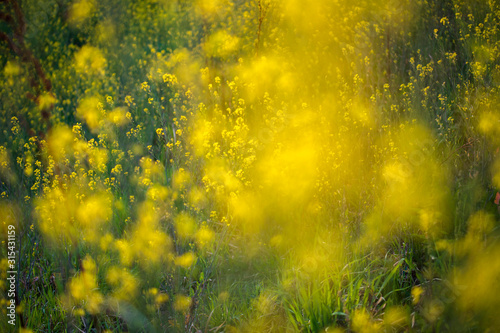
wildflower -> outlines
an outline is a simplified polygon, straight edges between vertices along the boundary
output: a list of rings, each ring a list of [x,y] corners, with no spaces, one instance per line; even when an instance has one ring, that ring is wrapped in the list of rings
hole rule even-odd
[[[182,267],[187,268],[191,267],[195,261],[196,259],[195,255],[191,252],[188,252],[184,254],[175,258],[175,264]]]
[[[109,112],[107,117],[109,121],[120,127],[126,125],[131,120],[127,116],[128,113],[125,108],[121,107],[118,107]]]
[[[102,117],[101,111],[99,109],[99,104],[100,102],[98,98],[94,96],[90,97],[87,97],[81,100],[77,109],[77,116],[85,121],[87,125],[88,125],[92,132],[97,133],[99,128]]]
[[[178,83],[176,76],[171,74],[164,74],[163,77],[162,77],[164,82],[167,83],[168,86],[172,86]]]
[[[88,45],[84,45],[75,55],[75,66],[77,70],[81,73],[98,74],[104,74],[104,69],[106,65],[106,60],[102,52],[98,48]]]
[[[181,295],[176,295],[174,303],[174,308],[176,311],[183,312],[187,311],[189,307],[191,304],[191,298],[187,296]]]
[[[78,26],[84,23],[93,13],[95,9],[95,5],[92,0],[78,0],[73,2],[70,8],[69,13],[69,18],[68,20],[70,23]]]

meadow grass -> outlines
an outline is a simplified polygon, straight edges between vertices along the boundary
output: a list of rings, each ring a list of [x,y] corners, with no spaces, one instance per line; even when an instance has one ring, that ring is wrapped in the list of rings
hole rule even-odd
[[[494,1],[473,0],[409,1],[194,0],[190,1],[75,0],[13,1],[0,1],[0,151],[1,283],[2,332],[456,332],[495,331],[500,324],[497,314],[499,288],[500,136],[500,6]],[[15,326],[8,322],[10,300],[16,304]],[[15,298],[6,278],[16,269]],[[15,246],[8,242],[11,228],[15,228]]]

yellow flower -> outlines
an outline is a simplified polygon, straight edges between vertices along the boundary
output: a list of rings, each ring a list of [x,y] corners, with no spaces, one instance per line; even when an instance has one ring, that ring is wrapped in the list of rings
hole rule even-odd
[[[191,298],[187,296],[181,295],[177,295],[175,298],[174,304],[174,308],[176,311],[183,312],[187,311],[191,304]]]
[[[191,252],[188,252],[184,254],[175,258],[175,264],[182,267],[187,268],[191,267],[195,261],[196,260],[196,256]]]
[[[88,255],[82,262],[83,270],[80,274],[72,279],[69,284],[69,288],[70,294],[76,303],[83,304],[87,311],[92,314],[96,314],[100,312],[100,309],[104,301],[104,298],[99,291],[97,280],[97,268],[95,262]]]
[[[4,72],[7,77],[10,77],[19,75],[21,72],[21,67],[16,62],[8,61],[7,62],[4,68]]]
[[[106,279],[109,284],[113,286],[113,296],[118,299],[125,300],[133,300],[137,292],[138,284],[137,280],[133,275],[123,268],[114,266],[107,270]]]
[[[178,82],[176,76],[171,74],[164,74],[163,77],[163,81],[168,84],[166,85],[172,86]]]
[[[127,124],[130,120],[127,116],[127,112],[125,108],[121,107],[117,107],[108,114],[108,120],[116,125],[120,127]]]
[[[38,106],[40,110],[46,110],[51,108],[57,101],[57,100],[54,95],[54,94],[47,92],[39,96],[38,101]]]
[[[200,247],[204,247],[210,243],[213,240],[214,236],[214,232],[211,230],[206,226],[202,226],[196,233],[195,236],[197,244]]]
[[[85,120],[85,121],[92,132],[95,133],[98,131],[102,117],[101,111],[98,108],[100,102],[98,97],[93,96],[91,97],[87,97],[81,100],[77,109],[77,116],[81,119]]]
[[[86,21],[93,13],[95,9],[95,4],[90,0],[76,0],[71,6],[69,10],[69,16],[68,20],[70,24],[80,25]]]
[[[88,45],[84,45],[75,55],[75,66],[78,72],[82,73],[97,74],[104,74],[104,69],[106,65],[106,60],[102,52],[98,48]]]

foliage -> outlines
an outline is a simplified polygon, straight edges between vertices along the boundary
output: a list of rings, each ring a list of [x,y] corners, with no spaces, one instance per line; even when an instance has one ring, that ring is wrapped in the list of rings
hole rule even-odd
[[[146,1],[117,0],[0,1],[0,184],[2,311],[7,314],[8,227],[17,227],[17,329],[24,332],[127,332],[264,332],[489,331],[500,325],[497,315],[500,269],[498,235],[500,188],[500,90],[500,6],[494,1],[471,0],[363,1],[232,0]],[[15,330],[5,320],[1,330]]]

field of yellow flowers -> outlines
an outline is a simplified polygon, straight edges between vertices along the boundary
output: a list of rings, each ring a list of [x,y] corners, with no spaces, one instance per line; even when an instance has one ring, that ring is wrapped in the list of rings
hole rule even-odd
[[[0,2],[0,274],[0,332],[495,332],[500,326],[500,26],[500,2],[493,0],[142,0],[4,0]]]

